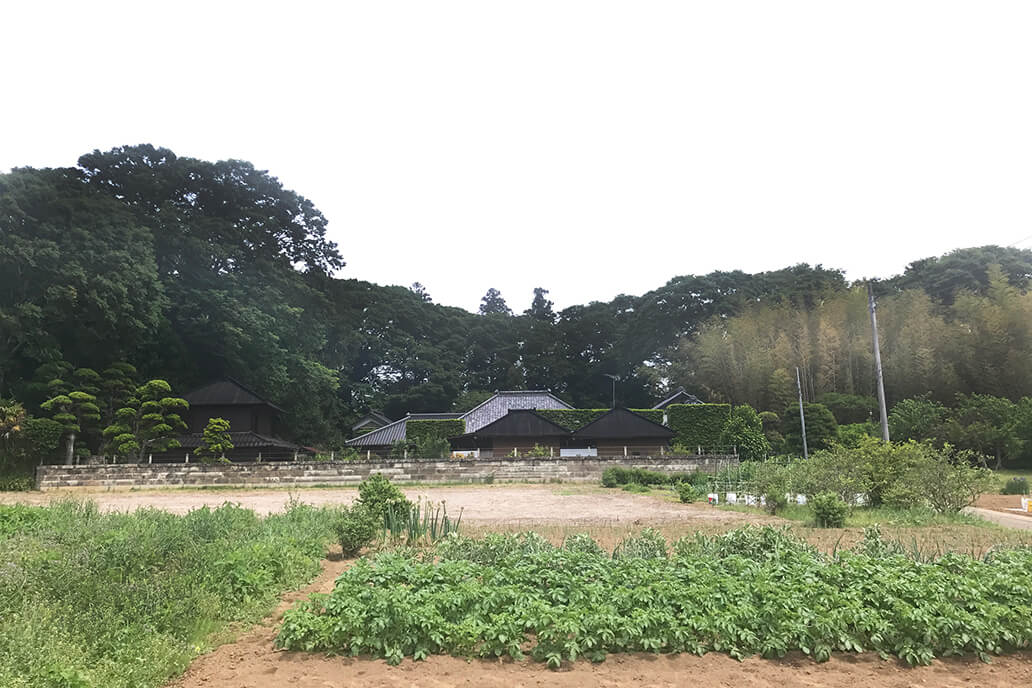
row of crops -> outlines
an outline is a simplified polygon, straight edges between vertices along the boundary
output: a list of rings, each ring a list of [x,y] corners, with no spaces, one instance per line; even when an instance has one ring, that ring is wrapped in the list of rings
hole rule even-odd
[[[489,536],[479,540],[452,534],[430,551],[400,550],[362,559],[340,577],[332,594],[316,596],[287,612],[277,643],[288,649],[380,656],[392,663],[439,654],[479,657],[532,657],[553,667],[582,658],[598,661],[615,652],[723,652],[738,658],[754,655],[776,658],[798,650],[822,661],[835,652],[872,651],[922,665],[941,655],[974,654],[983,657],[1029,647],[1032,640],[1032,548],[996,550],[981,558],[951,553],[929,561],[913,557],[872,529],[854,549],[824,554],[781,529],[749,527],[717,536],[698,535],[669,544],[649,529],[607,552],[587,536],[574,536],[557,548],[535,534]]]

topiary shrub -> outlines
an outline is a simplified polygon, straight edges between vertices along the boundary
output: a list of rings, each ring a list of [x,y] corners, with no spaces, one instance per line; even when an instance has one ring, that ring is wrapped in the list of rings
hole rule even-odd
[[[397,486],[391,483],[389,479],[380,474],[373,474],[359,484],[359,497],[358,504],[362,506],[381,519],[390,511],[399,511],[411,509],[411,504]]]
[[[682,482],[677,485],[678,497],[681,503],[693,503],[702,495],[691,483],[687,482]]]
[[[824,528],[840,528],[844,527],[849,506],[836,494],[831,492],[823,492],[811,498],[810,505],[813,512],[818,526]]]
[[[383,527],[383,517],[375,513],[365,505],[360,503],[348,508],[343,509],[334,526],[334,530],[337,540],[341,544],[343,556],[348,557],[357,556],[361,549],[373,541],[377,534]]]
[[[1015,476],[1009,479],[1005,484],[1002,490],[1002,494],[1007,495],[1028,495],[1030,492],[1029,482],[1027,478]]]

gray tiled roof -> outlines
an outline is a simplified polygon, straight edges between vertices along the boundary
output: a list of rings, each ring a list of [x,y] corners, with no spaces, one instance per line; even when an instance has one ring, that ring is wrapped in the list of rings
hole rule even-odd
[[[466,425],[466,433],[472,433],[506,415],[509,410],[562,409],[571,409],[572,407],[548,391],[538,390],[531,391],[501,391],[463,415]]]
[[[230,438],[234,448],[256,448],[269,447],[295,449],[299,446],[281,439],[264,436],[253,432],[229,432]],[[177,438],[182,448],[187,449],[194,449],[203,446],[203,433],[192,433],[194,434],[182,435]]]
[[[406,420],[444,420],[460,418],[463,414],[459,413],[415,413],[365,434],[351,439],[346,442],[347,446],[391,446],[394,442],[406,439]]]
[[[368,433],[347,441],[346,445],[357,447],[388,446],[399,440],[406,439],[406,420],[454,419],[459,418],[464,419],[466,433],[472,433],[504,416],[511,410],[558,409],[568,409],[573,408],[548,391],[535,390],[531,391],[500,391],[479,405],[465,413],[428,413],[410,414],[405,418]]]
[[[687,393],[684,387],[680,387],[673,395],[668,398],[661,401],[651,408],[656,409],[664,409],[668,406],[675,403],[682,404],[702,404],[701,400],[694,395]]]

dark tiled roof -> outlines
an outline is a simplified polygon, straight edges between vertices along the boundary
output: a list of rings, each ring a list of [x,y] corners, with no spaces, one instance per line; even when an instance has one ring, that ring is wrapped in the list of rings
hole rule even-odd
[[[406,417],[375,430],[347,441],[347,446],[389,446],[397,441],[406,439],[406,420],[445,420],[461,418],[463,414],[459,413],[416,413],[407,415]]]
[[[205,406],[266,405],[278,411],[283,410],[234,380],[228,379],[215,382],[185,394],[183,398],[192,406]]]
[[[626,409],[617,408],[609,411],[597,419],[573,432],[572,436],[576,439],[594,440],[603,439],[663,438],[668,439],[674,436],[676,432],[665,426],[654,422],[640,415]]]
[[[375,426],[373,429],[384,426],[391,423],[392,421],[381,413],[373,411],[364,416],[356,423],[352,426],[352,430],[356,431],[364,427],[371,425]]]
[[[298,445],[280,439],[268,437],[251,432],[229,432],[230,438],[234,448],[260,448],[267,447],[297,449]],[[202,447],[203,433],[194,433],[177,437],[183,449],[194,449]]]
[[[673,395],[651,407],[654,409],[664,409],[668,406],[675,403],[684,404],[700,404],[703,402],[695,396],[686,392],[685,387],[680,387]]]
[[[462,437],[552,437],[569,435],[569,430],[545,418],[532,410],[510,410],[506,415],[474,432],[468,432]]]
[[[572,407],[548,391],[542,390],[530,390],[528,391],[500,391],[463,415],[466,425],[466,433],[471,433],[503,417],[511,410],[554,409],[571,409]]]

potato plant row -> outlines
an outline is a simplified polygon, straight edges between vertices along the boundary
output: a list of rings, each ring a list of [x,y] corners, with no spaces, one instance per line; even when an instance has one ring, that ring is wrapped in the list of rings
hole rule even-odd
[[[339,578],[332,594],[317,596],[286,613],[278,644],[289,649],[382,657],[393,663],[440,653],[474,657],[531,657],[554,666],[584,658],[599,662],[612,652],[724,652],[739,659],[753,654],[777,658],[797,649],[823,662],[834,652],[873,651],[923,665],[935,657],[971,653],[982,657],[1028,647],[1032,641],[1032,549],[1000,551],[981,559],[951,553],[931,562],[917,561],[880,542],[876,533],[856,550],[825,556],[779,530],[752,528],[721,536],[677,541],[670,557],[653,532],[621,545],[613,557],[584,537],[558,549],[534,536],[496,536],[492,543],[455,536],[448,538],[433,557],[411,552],[385,553],[361,560]]]

